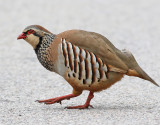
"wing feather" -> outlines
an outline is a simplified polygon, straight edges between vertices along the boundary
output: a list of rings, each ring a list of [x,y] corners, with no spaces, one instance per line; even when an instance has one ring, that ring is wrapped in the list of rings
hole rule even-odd
[[[128,66],[120,59],[116,53],[116,51],[120,52],[119,51],[107,38],[97,33],[84,31],[82,30],[70,30],[61,33],[56,36],[59,37],[60,37],[65,39],[73,44],[74,44],[82,48],[87,50],[88,51],[92,52],[104,61],[105,64],[108,64],[120,69],[121,72],[127,72],[128,70]]]

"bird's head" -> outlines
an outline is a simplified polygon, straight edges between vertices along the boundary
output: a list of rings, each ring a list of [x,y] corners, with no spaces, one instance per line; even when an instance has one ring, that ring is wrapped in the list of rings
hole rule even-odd
[[[41,37],[42,38],[47,34],[51,34],[51,32],[50,32],[41,26],[37,25],[33,25],[26,27],[23,31],[18,37],[17,39],[23,39],[29,43],[31,45],[33,45],[31,46],[35,49],[40,41]]]

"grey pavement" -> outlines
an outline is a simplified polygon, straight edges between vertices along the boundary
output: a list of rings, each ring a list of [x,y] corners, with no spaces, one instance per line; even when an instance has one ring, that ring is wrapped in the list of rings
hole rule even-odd
[[[38,24],[43,26],[54,33],[59,33],[71,29],[80,29],[97,32],[107,37],[117,48],[121,49],[126,48],[132,52],[143,69],[160,85],[160,0],[47,0],[1,0],[0,3],[0,125],[160,125],[160,89],[149,82],[138,78],[125,76],[122,80],[114,85],[110,88],[101,92],[95,94],[95,96],[91,103],[94,107],[86,110],[74,110],[64,109],[65,106],[84,104],[89,92],[84,91],[82,95],[74,99],[62,101],[62,105],[58,104],[48,105],[40,104],[34,101],[40,99],[47,99],[71,93],[72,89],[63,78],[56,74],[48,71],[40,65],[32,48],[32,47],[23,40],[16,41],[16,38],[27,25]]]

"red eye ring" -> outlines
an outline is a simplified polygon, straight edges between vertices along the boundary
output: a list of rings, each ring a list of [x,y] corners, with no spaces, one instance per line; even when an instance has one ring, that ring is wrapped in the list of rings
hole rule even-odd
[[[33,30],[30,30],[26,33],[29,34],[27,35],[32,34],[36,32]]]

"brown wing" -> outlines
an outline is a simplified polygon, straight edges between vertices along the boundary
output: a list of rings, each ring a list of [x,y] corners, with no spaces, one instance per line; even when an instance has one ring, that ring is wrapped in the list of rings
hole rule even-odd
[[[71,30],[60,33],[56,36],[59,38],[64,38],[68,41],[82,48],[94,53],[96,55],[100,58],[106,63],[104,64],[108,64],[115,67],[115,68],[119,69],[124,72],[126,72],[128,69],[127,65],[116,55],[117,48],[114,47],[114,46],[108,39],[101,35],[93,32],[89,32],[81,30]]]

